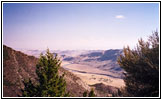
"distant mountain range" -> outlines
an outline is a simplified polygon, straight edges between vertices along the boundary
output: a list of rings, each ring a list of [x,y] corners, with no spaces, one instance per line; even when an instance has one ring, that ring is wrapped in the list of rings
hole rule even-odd
[[[62,57],[69,56],[73,57],[83,54],[85,54],[98,51],[104,51],[102,50],[50,50],[50,52],[55,53],[59,54],[58,55]],[[42,52],[43,54],[47,51],[45,50],[35,50],[21,49],[17,49],[17,50],[29,55],[36,56],[34,57],[39,57],[39,56]]]

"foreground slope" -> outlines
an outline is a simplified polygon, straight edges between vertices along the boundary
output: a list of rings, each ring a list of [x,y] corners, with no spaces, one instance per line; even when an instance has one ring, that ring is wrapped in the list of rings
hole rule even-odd
[[[36,76],[37,78],[35,71],[36,68],[35,67],[38,60],[38,59],[32,56],[29,56],[25,54],[18,51],[13,50],[13,49],[8,47],[4,45],[3,48],[3,96],[6,97],[15,97],[19,95],[21,95],[21,88],[23,88],[24,87],[22,82],[23,80],[31,78],[32,80],[32,81],[36,82]],[[78,77],[62,68],[59,69],[60,74],[63,74],[65,71],[65,79],[67,83],[67,91],[69,91],[72,96],[78,96],[76,97],[82,96],[83,92],[87,90],[90,90],[90,87],[86,84]]]

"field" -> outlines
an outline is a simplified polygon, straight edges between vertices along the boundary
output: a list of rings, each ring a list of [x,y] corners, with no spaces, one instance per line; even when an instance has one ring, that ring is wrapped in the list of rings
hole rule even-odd
[[[79,77],[86,83],[89,85],[93,85],[97,83],[103,83],[103,84],[112,86],[117,87],[119,88],[124,86],[124,82],[123,79],[119,78],[113,73],[106,71],[100,70],[96,68],[85,65],[77,64],[71,64],[67,62],[62,62],[62,66],[66,69],[73,73]]]

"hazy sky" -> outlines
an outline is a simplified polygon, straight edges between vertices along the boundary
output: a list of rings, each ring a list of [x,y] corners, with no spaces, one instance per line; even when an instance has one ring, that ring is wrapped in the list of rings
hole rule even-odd
[[[141,37],[146,39],[154,30],[159,29],[159,3],[23,3],[3,3],[3,44],[4,44],[13,48],[42,49],[46,49],[47,47],[51,49],[61,49],[63,50],[70,49],[120,49],[127,45],[134,47],[139,39]]]

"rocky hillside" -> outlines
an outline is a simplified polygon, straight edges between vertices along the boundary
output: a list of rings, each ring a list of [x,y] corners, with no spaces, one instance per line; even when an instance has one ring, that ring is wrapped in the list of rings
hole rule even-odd
[[[32,78],[30,79],[35,80],[36,76],[35,71],[35,67],[37,60],[35,57],[31,56],[29,56],[18,51],[16,51],[6,46],[3,46],[3,96],[5,96],[14,97],[18,95],[22,95],[21,94],[20,88],[23,87],[22,81],[25,79]]]
[[[102,83],[98,83],[90,86],[94,87],[98,95],[102,96],[103,97],[112,97],[110,96],[119,97],[121,94],[120,89],[112,86],[106,85]]]
[[[17,97],[15,96],[21,95],[21,88],[23,88],[24,87],[22,81],[26,79],[31,78],[33,82],[34,81],[36,82],[35,78],[37,77],[35,71],[36,68],[35,67],[38,60],[38,59],[33,56],[29,56],[25,54],[18,51],[13,50],[13,49],[8,47],[4,45],[3,48],[3,96],[6,97]],[[60,68],[59,71],[60,75],[61,74],[65,72],[65,79],[67,83],[67,91],[69,91],[72,96],[76,96],[77,97],[82,96],[83,92],[87,90],[90,90],[90,87],[86,84],[78,77],[62,68]]]

